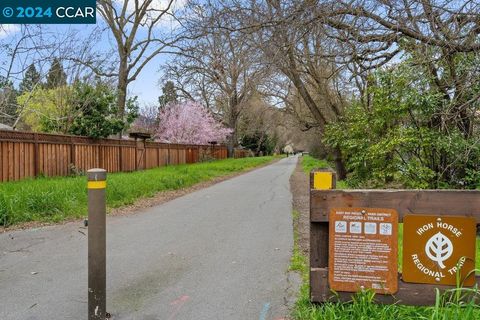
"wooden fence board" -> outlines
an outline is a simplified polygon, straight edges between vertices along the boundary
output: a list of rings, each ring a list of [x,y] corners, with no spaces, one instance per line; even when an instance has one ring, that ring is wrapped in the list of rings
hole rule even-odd
[[[208,154],[210,160],[213,156],[217,159],[223,159],[227,157],[227,150],[225,146],[187,145],[167,144],[155,142],[148,142],[128,140],[106,139],[95,139],[84,137],[38,133],[0,130],[0,182],[15,181],[40,175],[49,176],[66,176],[72,173],[72,169],[84,172],[92,168],[103,167],[109,172],[127,172],[169,165],[202,162]],[[241,158],[249,155],[249,150],[235,150],[235,157]]]
[[[321,222],[328,221],[328,214],[332,208],[355,207],[391,208],[397,210],[399,215],[399,221],[402,222],[404,214],[424,214],[447,215],[462,215],[475,217],[478,223],[480,223],[480,191],[476,190],[368,190],[368,192],[364,190],[311,190],[311,222]]]

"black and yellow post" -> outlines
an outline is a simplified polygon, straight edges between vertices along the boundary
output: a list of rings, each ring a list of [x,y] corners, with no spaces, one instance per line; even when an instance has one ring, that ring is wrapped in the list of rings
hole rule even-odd
[[[106,193],[106,170],[102,169],[93,169],[88,171],[88,267],[88,320],[106,320]]]
[[[326,301],[329,292],[323,292],[315,291],[316,288],[324,288],[323,284],[328,281],[327,272],[319,277],[317,270],[328,270],[329,236],[329,230],[328,213],[324,213],[324,221],[312,221],[312,215],[310,210],[310,295],[311,301]],[[332,169],[326,168],[320,168],[310,171],[310,209],[312,211],[313,203],[319,197],[314,197],[315,193],[322,190],[327,190],[336,189],[336,174]],[[326,199],[322,197],[319,201],[323,201]]]

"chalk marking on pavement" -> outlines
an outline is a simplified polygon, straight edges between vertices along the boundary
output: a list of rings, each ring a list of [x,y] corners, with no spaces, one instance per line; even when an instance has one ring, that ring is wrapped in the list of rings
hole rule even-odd
[[[270,303],[265,303],[262,310],[261,311],[260,315],[259,320],[266,320],[266,317],[268,312],[270,308]]]
[[[177,314],[186,302],[187,301],[188,301],[190,297],[186,295],[184,295],[170,303],[171,306],[175,306],[175,307],[172,313],[168,319],[169,320],[173,320],[176,316]]]

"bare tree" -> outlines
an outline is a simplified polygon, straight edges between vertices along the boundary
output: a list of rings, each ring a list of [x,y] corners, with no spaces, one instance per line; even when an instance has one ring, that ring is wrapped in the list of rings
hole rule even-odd
[[[233,149],[238,143],[238,123],[246,104],[255,93],[266,74],[266,67],[259,62],[259,52],[248,40],[242,32],[231,31],[220,26],[228,25],[232,30],[239,26],[238,19],[227,10],[214,4],[209,3],[204,5],[200,4],[191,5],[193,14],[188,15],[182,22],[188,39],[177,44],[176,58],[169,65],[166,78],[175,80],[179,89],[185,96],[202,101],[209,109],[223,119],[224,123],[234,131],[228,141],[229,156],[233,156]]]
[[[316,16],[311,22],[320,20],[334,28],[343,31],[348,40],[353,40],[360,44],[370,44],[370,51],[374,43],[377,49],[370,54],[378,54],[384,58],[388,58],[392,52],[399,51],[396,45],[402,39],[411,39],[416,42],[455,52],[471,52],[480,50],[480,42],[478,38],[480,30],[480,2],[472,0],[455,1],[441,0],[404,0],[400,1],[362,0],[358,1],[335,1],[319,4]]]
[[[163,2],[152,0],[126,0],[122,1],[106,0],[100,0],[97,5],[98,11],[107,24],[115,42],[117,59],[117,70],[108,72],[89,61],[89,65],[101,76],[113,77],[117,78],[118,98],[118,117],[124,116],[128,85],[136,79],[148,63],[158,55],[174,44],[179,39],[170,28],[169,33],[162,32],[161,24],[175,19],[173,11],[174,0]],[[168,23],[162,27],[167,28]]]
[[[478,68],[467,68],[466,64],[477,56],[480,49],[480,3],[473,1],[418,0],[386,1],[374,1],[345,1],[317,2],[311,6],[310,15],[301,22],[306,26],[322,25],[329,38],[335,40],[343,49],[344,64],[348,69],[357,83],[362,103],[368,112],[370,108],[370,98],[366,93],[368,85],[368,76],[371,72],[389,64],[410,58],[431,80],[431,86],[439,91],[443,96],[444,103],[448,108],[440,107],[431,123],[432,127],[448,129],[452,123],[460,130],[465,138],[471,137],[474,132],[474,122],[476,111],[473,103],[479,99],[479,94],[472,94],[470,86],[478,76]],[[294,18],[292,15],[283,18],[282,23]]]
[[[47,65],[53,51],[55,50],[57,43],[50,33],[44,31],[41,26],[31,25],[22,25],[12,29],[3,24],[0,28],[0,33],[4,33],[4,38],[0,43],[2,50],[2,60],[0,60],[0,96],[0,118],[5,122],[9,124],[15,129],[18,125],[23,111],[27,106],[18,104],[16,100],[18,93],[15,88],[15,84],[23,79],[25,72],[33,62],[41,67]],[[40,86],[42,79],[40,76],[35,83],[31,83],[31,91]]]
[[[343,78],[345,67],[337,63],[335,58],[340,52],[335,42],[327,37],[323,25],[319,24],[305,24],[304,21],[312,20],[317,8],[316,4],[308,1],[303,2],[291,1],[272,1],[262,2],[253,2],[249,9],[242,8],[243,18],[247,22],[244,32],[250,32],[251,41],[263,52],[262,60],[272,66],[280,73],[279,78],[286,77],[283,89],[277,86],[268,86],[268,93],[285,101],[286,109],[299,116],[297,101],[291,101],[295,97],[301,97],[301,105],[305,106],[309,111],[308,117],[303,117],[299,119],[304,126],[304,130],[316,129],[320,132],[324,132],[326,125],[339,119],[345,107],[346,101]],[[337,173],[342,179],[346,174],[343,158],[339,149],[334,149],[332,153],[335,159]]]
[[[133,122],[129,132],[142,132],[151,134],[152,137],[158,127],[159,117],[159,109],[157,105],[153,104],[149,104],[142,107],[139,111],[139,115],[137,119]]]

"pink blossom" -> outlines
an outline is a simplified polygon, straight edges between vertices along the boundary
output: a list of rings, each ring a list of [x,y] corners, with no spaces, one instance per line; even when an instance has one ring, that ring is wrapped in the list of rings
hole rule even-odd
[[[220,122],[216,121],[211,113],[199,103],[193,101],[189,101],[184,103],[171,104],[165,107],[159,114],[159,124],[154,137],[161,142],[169,143],[190,144],[207,144],[212,141],[220,143],[224,142],[228,136],[232,133],[232,130],[224,127]]]

